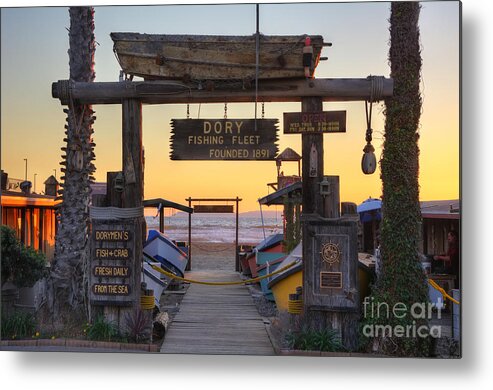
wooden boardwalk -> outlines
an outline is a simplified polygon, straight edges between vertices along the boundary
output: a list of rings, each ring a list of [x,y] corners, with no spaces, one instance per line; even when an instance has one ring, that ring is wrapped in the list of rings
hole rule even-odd
[[[247,287],[243,285],[223,286],[211,286],[195,284],[191,284],[181,303],[180,308],[169,328],[161,348],[161,353],[202,354],[266,355],[271,355],[275,354],[263,322],[255,306]],[[218,271],[193,271],[186,274],[186,278],[208,281],[226,281],[241,280],[236,272]]]

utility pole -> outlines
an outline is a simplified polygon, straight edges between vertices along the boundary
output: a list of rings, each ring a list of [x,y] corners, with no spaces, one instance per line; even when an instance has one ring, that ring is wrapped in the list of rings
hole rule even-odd
[[[27,169],[28,159],[26,158],[24,159],[25,163],[25,181],[27,181],[27,173],[28,167]]]

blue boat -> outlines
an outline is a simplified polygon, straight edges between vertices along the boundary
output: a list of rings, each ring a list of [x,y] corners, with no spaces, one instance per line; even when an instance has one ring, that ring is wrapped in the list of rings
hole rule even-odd
[[[186,266],[188,262],[188,255],[180,249],[174,242],[165,235],[156,230],[150,230],[148,237],[143,249],[144,255],[160,263],[161,268],[178,276],[183,277]]]
[[[283,256],[271,261],[267,261],[266,263],[262,265],[257,268],[258,276],[260,277],[264,276],[273,272],[278,268],[285,258],[285,254],[281,253],[276,254]],[[268,287],[268,283],[271,278],[266,278],[261,280],[260,279],[260,284],[262,292],[267,299],[271,301],[275,301],[272,291]]]
[[[284,237],[283,234],[272,234],[259,243],[253,250],[259,252],[267,250],[277,245],[282,242]]]
[[[256,263],[257,268],[262,266],[268,262],[271,262],[285,256],[282,245],[284,236],[281,234],[273,234],[265,239],[254,248],[255,257]]]
[[[263,276],[275,271],[282,260],[286,255],[283,251],[283,241],[284,237],[283,234],[273,234],[265,239],[254,248],[256,268],[256,272],[258,276]],[[260,282],[261,289],[267,299],[274,301],[274,298],[271,291],[267,286],[268,280],[263,278]]]

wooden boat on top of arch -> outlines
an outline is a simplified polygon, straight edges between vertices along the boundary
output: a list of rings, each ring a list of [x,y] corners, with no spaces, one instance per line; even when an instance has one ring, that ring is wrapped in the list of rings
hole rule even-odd
[[[122,69],[128,75],[140,76],[147,80],[160,79],[194,81],[219,80],[255,80],[256,72],[256,35],[248,36],[188,35],[163,35],[115,32],[110,35],[114,43],[114,51]],[[259,35],[259,79],[305,78],[304,55],[305,40],[309,35],[273,36]],[[310,44],[313,54],[310,60],[309,72],[311,78],[320,59],[322,47],[331,45],[323,43],[323,36],[310,36]]]

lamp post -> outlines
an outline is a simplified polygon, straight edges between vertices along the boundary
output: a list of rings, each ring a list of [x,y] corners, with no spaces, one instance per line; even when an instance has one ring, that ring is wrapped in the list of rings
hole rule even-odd
[[[36,193],[36,179],[37,173],[35,173],[34,176],[34,191],[32,192]]]
[[[27,166],[27,163],[28,159],[26,158],[24,159],[25,163],[25,181],[27,181],[27,168],[28,170]]]

